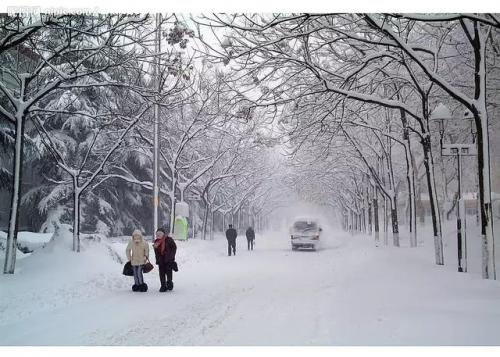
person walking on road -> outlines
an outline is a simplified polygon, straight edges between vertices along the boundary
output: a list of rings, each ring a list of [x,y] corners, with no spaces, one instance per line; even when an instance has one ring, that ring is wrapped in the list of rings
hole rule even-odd
[[[230,223],[229,227],[226,232],[226,236],[228,243],[228,256],[231,256],[231,248],[233,252],[233,255],[236,255],[236,244],[237,232]]]
[[[177,247],[175,241],[170,237],[168,228],[158,228],[156,234],[156,238],[154,242],[154,247],[156,262],[159,268],[159,275],[161,286],[159,292],[165,292],[168,290],[173,290],[174,285],[173,282],[173,270],[176,271],[175,255]],[[167,279],[165,281],[165,275]]]
[[[248,228],[246,231],[246,236],[247,240],[248,250],[253,250],[255,237],[255,233],[252,227],[248,227]]]

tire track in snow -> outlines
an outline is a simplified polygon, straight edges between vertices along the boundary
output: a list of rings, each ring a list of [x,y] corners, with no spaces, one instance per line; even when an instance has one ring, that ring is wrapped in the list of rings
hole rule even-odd
[[[142,320],[137,323],[133,323],[111,332],[107,329],[96,329],[84,336],[84,345],[146,345],[150,346],[159,345],[197,345],[202,344],[212,330],[216,328],[231,315],[232,311],[241,299],[241,295],[252,289],[235,289],[223,289],[208,295],[204,295],[195,302],[187,302],[182,305],[176,305],[174,311],[169,311],[162,315]],[[165,302],[173,298],[173,296],[165,296]],[[189,310],[189,319],[185,316]],[[166,293],[166,295],[173,295],[174,293]]]

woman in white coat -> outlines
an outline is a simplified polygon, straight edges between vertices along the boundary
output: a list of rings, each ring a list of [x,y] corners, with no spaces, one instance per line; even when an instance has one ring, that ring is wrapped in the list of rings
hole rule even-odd
[[[128,244],[126,249],[126,253],[128,261],[131,262],[134,274],[134,284],[132,287],[132,291],[137,291],[146,292],[148,288],[147,284],[144,283],[143,274],[143,268],[144,264],[148,261],[149,257],[149,245],[143,238],[142,232],[139,230],[135,230],[132,235],[132,239]]]

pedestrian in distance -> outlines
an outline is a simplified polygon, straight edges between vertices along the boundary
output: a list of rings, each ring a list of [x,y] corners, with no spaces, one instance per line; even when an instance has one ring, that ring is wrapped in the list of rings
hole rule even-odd
[[[252,227],[248,227],[246,231],[246,236],[247,240],[248,250],[253,250],[254,247],[255,233]]]
[[[132,289],[135,293],[136,291],[145,292],[149,289],[143,278],[143,270],[144,264],[148,261],[149,257],[149,247],[148,243],[144,239],[141,230],[134,230],[131,241],[128,244],[126,248],[126,255],[129,262],[130,262],[133,269],[134,279],[134,286],[133,284]]]
[[[226,232],[226,236],[228,243],[228,256],[231,256],[231,250],[233,251],[233,255],[236,255],[236,244],[237,232],[233,227],[231,223],[229,226],[229,227]]]
[[[159,268],[159,275],[161,286],[159,291],[164,292],[173,290],[174,285],[173,282],[173,271],[176,267],[175,258],[177,247],[175,242],[169,234],[170,230],[168,226],[165,228],[159,228],[156,232],[156,238],[154,242],[154,247],[156,262]]]

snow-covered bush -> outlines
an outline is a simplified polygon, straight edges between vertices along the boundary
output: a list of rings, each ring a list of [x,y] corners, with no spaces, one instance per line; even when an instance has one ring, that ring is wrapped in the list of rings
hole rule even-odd
[[[45,233],[23,232],[19,232],[17,239],[17,246],[19,251],[25,254],[30,253],[36,250],[44,247],[51,239],[53,235],[52,233]],[[5,251],[7,237],[7,233],[0,231],[0,251]]]

